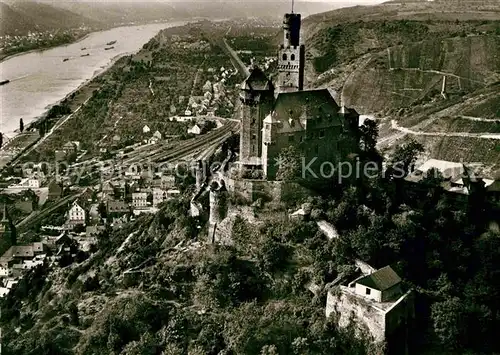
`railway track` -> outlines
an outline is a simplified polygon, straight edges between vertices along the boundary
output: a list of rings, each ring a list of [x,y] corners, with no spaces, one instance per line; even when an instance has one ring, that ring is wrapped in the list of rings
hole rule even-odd
[[[197,150],[201,150],[205,148],[212,147],[220,144],[227,139],[232,135],[232,131],[236,128],[237,124],[236,122],[231,122],[215,131],[211,132],[210,131],[211,135],[207,134],[205,137],[198,139],[194,142],[183,147],[174,150],[170,152],[162,152],[152,157],[150,161],[159,162],[163,162],[171,160],[188,154],[189,153],[196,153]]]
[[[142,167],[151,168],[151,164],[155,163],[158,164],[167,162],[172,163],[192,156],[201,151],[210,149],[221,144],[231,136],[233,131],[238,130],[239,122],[229,122],[228,124],[216,130],[210,132],[203,136],[191,139],[187,141],[180,142],[177,145],[169,144],[170,147],[174,146],[175,148],[166,149],[166,144],[160,147],[147,154],[143,154],[130,158],[119,163],[119,168],[123,171],[128,169],[136,165],[142,165]],[[113,171],[117,166],[112,162],[105,168],[100,170],[102,174],[114,174]]]
[[[146,159],[151,162],[161,162],[168,159],[169,155],[178,155],[178,151],[182,154],[190,150],[194,153],[197,149],[201,149],[210,142],[210,144],[224,136],[229,132],[229,133],[237,128],[238,122],[231,121],[222,127],[199,137],[176,143],[165,144],[148,152],[142,152],[142,153],[126,159],[121,163],[124,165],[129,165]]]
[[[62,207],[63,205],[71,203],[79,197],[81,193],[78,194],[64,197],[64,198],[55,204],[51,206],[37,214],[31,217],[29,216],[21,221],[15,226],[18,231],[23,231],[29,226],[40,221],[49,215],[53,212]]]

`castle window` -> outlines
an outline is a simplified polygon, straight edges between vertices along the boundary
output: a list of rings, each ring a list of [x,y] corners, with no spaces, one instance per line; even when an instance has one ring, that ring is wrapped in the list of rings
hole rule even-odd
[[[290,58],[293,62],[295,59],[295,55],[293,54],[291,54],[291,58]]]
[[[366,289],[366,295],[370,295],[371,293],[371,289],[367,288]]]
[[[294,136],[293,135],[289,135],[288,138],[288,142],[290,143],[294,142]]]
[[[270,124],[266,124],[265,127],[266,130],[269,130],[270,128]]]
[[[255,140],[257,139],[257,135],[256,134],[252,134],[252,139]]]
[[[286,35],[286,39],[289,39],[289,33],[287,31]]]
[[[319,138],[324,138],[325,136],[325,131],[324,130],[320,130],[319,134]]]
[[[303,140],[303,136],[300,136],[299,138],[299,142],[301,142],[302,144]]]
[[[287,60],[287,56],[285,52],[282,56],[283,61],[284,60]]]

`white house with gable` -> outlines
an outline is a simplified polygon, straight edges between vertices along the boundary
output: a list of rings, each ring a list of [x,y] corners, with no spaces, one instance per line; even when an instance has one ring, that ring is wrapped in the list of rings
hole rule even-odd
[[[188,129],[187,133],[194,134],[198,135],[201,134],[201,127],[200,129],[199,125],[195,124],[195,125]]]
[[[85,225],[86,217],[86,213],[84,208],[83,208],[75,201],[72,205],[68,212],[67,223],[68,224],[74,226],[79,224],[84,225]]]

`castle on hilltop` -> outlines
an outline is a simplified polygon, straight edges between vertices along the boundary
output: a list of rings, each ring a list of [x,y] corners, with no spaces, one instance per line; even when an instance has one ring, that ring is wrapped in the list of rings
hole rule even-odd
[[[279,167],[276,163],[283,149],[293,146],[300,152],[305,163],[313,173],[312,177],[319,174],[321,164],[328,162],[335,166],[358,151],[359,135],[358,124],[360,115],[353,109],[349,109],[337,103],[329,89],[304,90],[305,47],[300,41],[301,14],[289,13],[284,15],[283,27],[284,33],[283,42],[278,49],[278,73],[275,85],[258,66],[252,65],[250,73],[241,85],[240,98],[240,116],[241,122],[239,167],[240,171],[258,171],[263,180],[274,181]]]
[[[301,14],[290,13],[284,15],[283,27],[284,31],[283,43],[278,49],[278,75],[274,84],[258,66],[252,64],[247,77],[241,84],[239,96],[240,104],[237,112],[240,116],[240,143],[238,160],[228,174],[222,169],[211,180],[220,180],[210,186],[209,241],[218,243],[227,239],[232,221],[229,214],[226,194],[230,193],[246,201],[299,199],[310,193],[305,184],[301,184],[293,177],[282,180],[279,173],[282,153],[292,146],[307,170],[300,167],[301,182],[313,179],[327,183],[329,178],[333,178],[339,163],[356,158],[359,148],[359,115],[354,109],[350,109],[338,104],[329,89],[304,90],[305,46],[300,41]],[[194,201],[192,207],[193,213],[198,214],[200,209]],[[202,175],[198,167],[198,186],[201,186]]]

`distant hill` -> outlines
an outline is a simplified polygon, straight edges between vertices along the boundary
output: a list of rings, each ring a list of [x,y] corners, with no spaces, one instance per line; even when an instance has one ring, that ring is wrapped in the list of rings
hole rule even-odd
[[[304,40],[307,45],[307,75],[309,85],[313,87],[331,87],[341,94],[342,102],[357,109],[362,114],[374,115],[382,118],[381,134],[384,144],[394,148],[398,137],[412,136],[425,144],[430,155],[436,158],[458,161],[474,161],[483,162],[495,168],[500,168],[500,140],[492,139],[490,135],[500,136],[500,21],[500,2],[491,0],[436,0],[431,2],[395,1],[375,6],[345,8],[308,17],[304,22]]]
[[[252,2],[238,1],[222,1],[218,2],[200,1],[146,2],[107,2],[67,1],[55,2],[47,0],[30,1],[6,0],[0,4],[0,14],[1,24],[0,35],[11,34],[25,34],[30,31],[77,27],[84,25],[101,28],[133,23],[148,23],[156,21],[179,20],[197,18],[217,19],[230,18],[247,18],[251,17],[280,19],[284,13],[291,11],[291,5],[289,1]],[[297,2],[294,9],[301,12],[304,16],[333,9],[339,6],[320,2]]]
[[[159,3],[151,2],[143,3],[121,2],[105,2],[107,3],[63,1],[56,6],[100,22],[107,25],[127,24],[132,22],[143,23],[176,18],[184,18],[190,16],[186,11],[176,9],[168,3]]]
[[[61,8],[38,2],[21,1],[7,3],[0,2],[0,35],[21,35],[26,34],[31,31],[41,31],[55,29],[66,29],[79,27],[83,25],[90,26],[103,26],[99,22],[86,17]]]
[[[194,1],[180,1],[136,3],[131,2],[121,3],[101,3],[97,4],[92,2],[61,2],[58,6],[90,18],[96,19],[102,22],[154,21],[160,19],[167,19],[171,18],[178,19],[201,17],[211,19],[216,19],[242,17],[267,17],[280,18],[284,13],[291,11],[291,5],[289,1],[216,1]],[[340,6],[319,2],[297,2],[294,9],[302,12],[304,16],[330,10]]]

